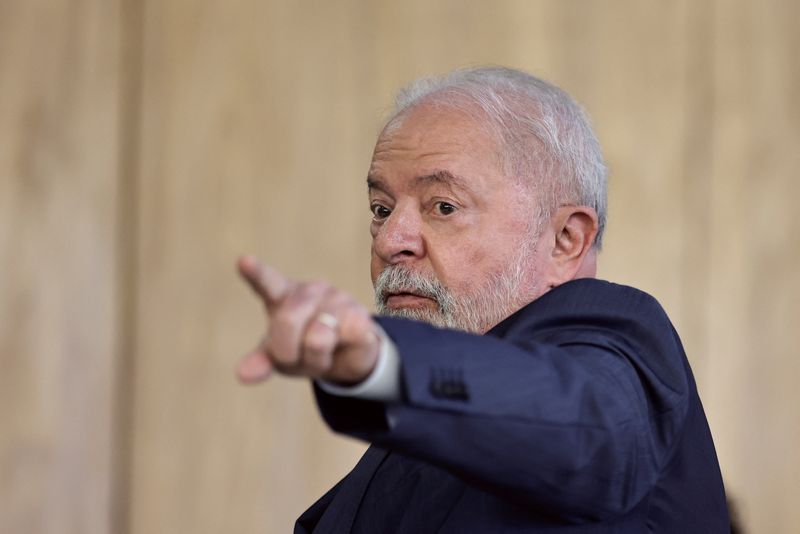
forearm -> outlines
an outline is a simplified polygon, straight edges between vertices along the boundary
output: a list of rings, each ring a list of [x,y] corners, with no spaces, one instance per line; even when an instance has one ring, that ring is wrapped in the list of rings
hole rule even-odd
[[[574,520],[605,517],[618,514],[635,505],[655,481],[658,466],[670,443],[657,439],[656,434],[679,424],[681,397],[664,393],[676,410],[668,422],[652,415],[641,380],[629,361],[610,347],[579,345],[569,347],[532,343],[524,348],[495,338],[469,336],[431,329],[422,335],[399,335],[403,366],[403,400],[395,403],[361,403],[319,394],[322,413],[334,429],[419,458],[443,467],[478,486],[509,498],[548,508]],[[436,390],[436,382],[448,378],[463,381],[463,388],[451,387],[452,396]],[[407,340],[424,339],[418,346]]]

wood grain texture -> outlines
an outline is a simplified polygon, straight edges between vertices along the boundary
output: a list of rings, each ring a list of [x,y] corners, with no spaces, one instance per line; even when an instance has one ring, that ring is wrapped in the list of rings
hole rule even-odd
[[[202,3],[152,2],[146,8],[140,206],[139,292],[141,336],[138,341],[132,499],[132,532],[176,531],[211,532],[288,531],[293,517],[351,467],[363,447],[331,436],[317,417],[306,382],[278,380],[264,388],[244,389],[235,382],[232,371],[237,358],[256,343],[264,325],[261,308],[233,273],[237,254],[253,251],[297,277],[325,276],[363,296],[368,292],[366,234],[359,215],[365,213],[363,175],[370,148],[366,140],[376,126],[356,112],[359,92],[350,71],[357,69],[353,50],[340,60],[335,51],[349,44],[348,18],[332,5],[313,14],[307,6],[278,3]],[[309,35],[324,35],[323,46]]]
[[[800,301],[800,224],[794,214],[800,141],[798,9],[790,0],[754,2],[626,0],[507,0],[285,2],[277,0],[129,0],[69,2],[12,0],[0,3],[0,395],[0,532],[149,534],[153,532],[286,532],[298,514],[352,467],[365,445],[331,435],[319,419],[307,383],[282,379],[248,390],[232,378],[236,359],[258,341],[264,321],[260,307],[233,273],[237,254],[252,251],[297,278],[326,278],[370,303],[365,175],[375,137],[397,88],[417,77],[472,64],[509,64],[559,83],[585,105],[593,119],[611,169],[609,226],[600,275],[650,291],[663,303],[682,335],[709,415],[725,478],[749,532],[791,533],[798,522],[800,421],[797,390]]]
[[[235,357],[257,341],[262,321],[259,308],[232,274],[233,259],[242,251],[253,251],[299,278],[324,277],[350,290],[369,303],[367,211],[363,181],[374,137],[395,90],[413,78],[475,63],[511,63],[561,82],[594,112],[616,176],[612,192],[619,219],[612,218],[608,246],[609,271],[661,295],[676,310],[681,300],[681,226],[660,224],[685,196],[681,176],[686,89],[686,4],[625,2],[622,18],[595,1],[580,9],[555,2],[439,2],[313,4],[268,2],[206,2],[149,2],[146,9],[140,205],[139,300],[132,503],[132,531],[253,532],[289,531],[293,518],[351,467],[362,447],[330,435],[319,420],[306,384],[280,380],[256,390],[243,390],[230,379]],[[655,239],[647,249],[636,248],[655,229]],[[644,44],[632,51],[630,43],[639,39]]]
[[[118,2],[99,0],[77,4],[67,1],[3,2],[0,11],[0,267],[0,422],[0,531],[11,533],[108,533],[112,469],[112,414],[116,320],[115,309],[115,252],[118,146]]]
[[[798,172],[800,165],[800,108],[797,97],[800,86],[800,39],[793,23],[800,15],[798,4],[773,0],[756,4],[714,2],[716,27],[713,42],[714,127],[712,136],[711,201],[709,207],[710,280],[706,306],[710,364],[703,370],[707,407],[731,494],[736,498],[750,532],[793,532],[800,521],[800,510],[795,504],[800,491],[800,458],[796,451],[800,438],[800,399],[797,386],[800,368],[797,356],[800,343],[800,221],[795,214],[800,187]]]

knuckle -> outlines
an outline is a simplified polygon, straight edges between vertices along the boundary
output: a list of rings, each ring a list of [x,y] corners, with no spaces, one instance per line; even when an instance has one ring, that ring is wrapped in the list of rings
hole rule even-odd
[[[336,289],[330,295],[328,301],[334,306],[338,308],[349,308],[353,301],[352,297],[347,293],[341,290]]]
[[[318,373],[324,372],[330,365],[330,356],[336,341],[332,337],[321,332],[316,332],[310,331],[304,339],[303,348],[303,365],[311,371]]]
[[[324,353],[319,353],[315,354],[308,354],[304,359],[304,366],[311,375],[320,375],[329,369],[328,359]]]
[[[355,378],[360,379],[365,372],[365,365],[363,358],[359,357],[358,352],[353,351],[349,351],[345,354],[341,354],[336,360],[335,365],[335,372],[340,376],[350,379]]]
[[[323,280],[312,280],[307,283],[308,288],[313,291],[324,291],[330,288],[330,284]]]
[[[286,306],[279,309],[273,317],[272,328],[277,331],[286,332],[296,328],[296,326],[300,321],[303,314],[303,308],[300,306]]]
[[[331,350],[332,344],[330,340],[325,336],[318,334],[309,334],[304,341],[304,351],[313,355],[321,354]]]
[[[318,302],[327,291],[330,286],[324,282],[313,282],[309,283],[298,284],[284,300],[281,305],[279,311],[294,310],[302,310]]]
[[[372,320],[368,313],[358,305],[352,305],[342,312],[342,330],[343,334],[350,338],[358,337],[364,330],[370,328]]]
[[[297,293],[294,293],[283,302],[276,312],[276,315],[290,315],[298,313],[309,306],[309,299],[307,295],[301,295]]]
[[[294,364],[297,360],[297,356],[296,351],[291,350],[285,343],[282,343],[280,339],[270,339],[266,345],[266,352],[271,360],[277,363],[285,365]]]
[[[302,284],[300,288],[300,293],[307,298],[317,297],[324,294],[330,290],[330,286],[327,282],[321,281],[313,281]]]

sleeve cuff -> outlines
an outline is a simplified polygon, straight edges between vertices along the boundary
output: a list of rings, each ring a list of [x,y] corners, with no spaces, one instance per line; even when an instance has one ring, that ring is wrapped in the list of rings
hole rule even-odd
[[[400,379],[400,359],[396,346],[383,330],[379,329],[378,334],[380,345],[379,354],[375,367],[368,377],[361,382],[352,386],[340,386],[321,380],[316,380],[317,385],[324,391],[332,395],[347,397],[352,397],[375,401],[390,402],[399,401],[401,396]]]

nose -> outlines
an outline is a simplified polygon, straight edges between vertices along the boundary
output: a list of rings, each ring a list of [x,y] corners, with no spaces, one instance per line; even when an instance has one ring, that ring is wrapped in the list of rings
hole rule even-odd
[[[384,264],[398,264],[420,258],[425,254],[425,242],[423,234],[423,223],[419,211],[408,205],[406,206],[396,206],[389,216],[382,222],[373,236],[372,249]]]

